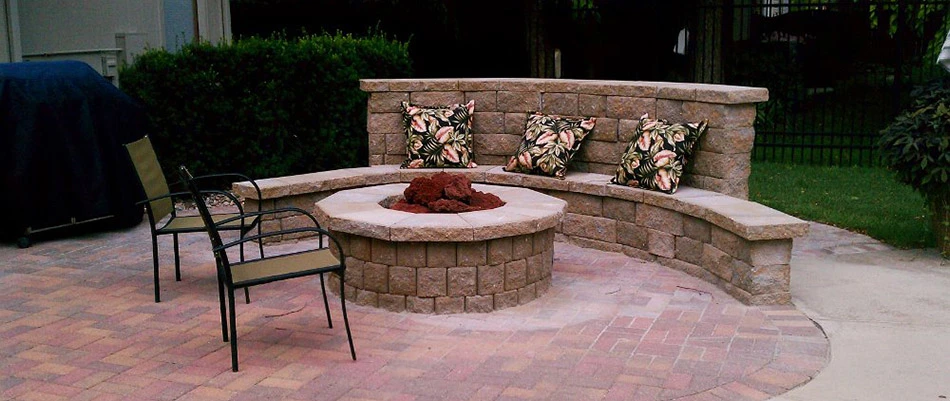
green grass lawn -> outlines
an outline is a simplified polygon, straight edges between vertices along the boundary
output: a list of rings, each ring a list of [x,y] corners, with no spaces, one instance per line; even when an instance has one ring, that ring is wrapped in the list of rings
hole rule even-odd
[[[934,239],[929,226],[929,219],[923,198],[909,187],[898,182],[893,173],[878,167],[835,167],[754,162],[750,182],[750,199],[802,219],[819,222],[865,234],[891,245],[904,248],[934,247]]]

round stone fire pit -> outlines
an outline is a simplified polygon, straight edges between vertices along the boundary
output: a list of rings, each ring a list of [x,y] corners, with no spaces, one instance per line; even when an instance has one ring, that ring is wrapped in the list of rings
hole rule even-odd
[[[357,303],[397,311],[425,313],[489,312],[529,302],[545,292],[550,286],[553,251],[554,230],[564,213],[565,201],[524,188],[474,184],[474,190],[495,194],[505,202],[504,206],[489,210],[451,214],[417,214],[388,209],[384,207],[399,199],[408,184],[390,184],[340,191],[316,203],[316,214],[321,223],[340,240],[346,258],[345,297]]]

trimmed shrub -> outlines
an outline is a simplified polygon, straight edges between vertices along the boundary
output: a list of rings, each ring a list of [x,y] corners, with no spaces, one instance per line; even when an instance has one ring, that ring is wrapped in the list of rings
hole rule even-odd
[[[368,151],[366,128],[366,94],[359,90],[359,78],[400,78],[410,75],[411,67],[406,44],[390,40],[380,35],[358,38],[338,33],[310,36],[295,39],[277,38],[266,39],[250,38],[219,45],[200,43],[186,45],[177,54],[161,50],[150,50],[136,58],[134,64],[122,69],[120,79],[123,90],[141,101],[147,109],[151,126],[150,135],[165,171],[174,171],[179,164],[189,166],[195,173],[242,172],[253,177],[271,177],[367,165]]]

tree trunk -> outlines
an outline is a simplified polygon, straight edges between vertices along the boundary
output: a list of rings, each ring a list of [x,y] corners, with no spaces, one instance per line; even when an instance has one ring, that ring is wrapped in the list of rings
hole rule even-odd
[[[942,194],[933,196],[930,200],[932,224],[932,229],[935,236],[937,249],[944,258],[950,259],[950,190],[946,190]]]

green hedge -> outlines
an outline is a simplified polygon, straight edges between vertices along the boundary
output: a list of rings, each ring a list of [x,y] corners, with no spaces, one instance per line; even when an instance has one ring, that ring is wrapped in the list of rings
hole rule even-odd
[[[169,175],[178,164],[188,165],[195,173],[240,172],[256,177],[269,177],[367,165],[366,94],[358,89],[360,78],[397,78],[410,76],[411,66],[406,44],[377,35],[361,39],[337,33],[293,39],[276,38],[270,39],[250,38],[223,45],[200,43],[185,46],[177,54],[153,49],[137,57],[134,64],[122,69],[120,77],[122,89],[142,102],[147,109],[151,126],[150,136],[165,170]]]

